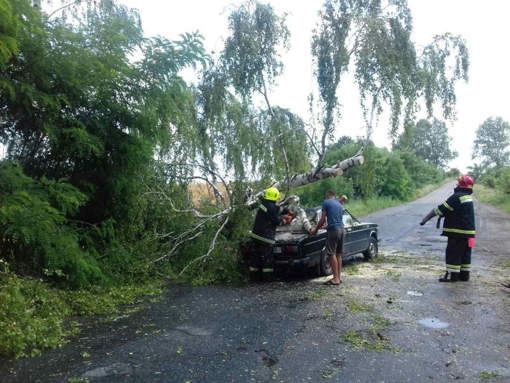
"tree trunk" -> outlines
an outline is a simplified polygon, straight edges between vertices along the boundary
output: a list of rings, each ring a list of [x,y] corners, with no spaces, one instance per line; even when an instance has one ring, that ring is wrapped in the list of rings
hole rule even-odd
[[[289,184],[291,189],[292,188],[303,186],[316,181],[331,177],[341,176],[346,170],[356,166],[362,165],[364,161],[364,156],[359,155],[340,162],[336,165],[328,168],[314,169],[307,173],[303,174],[297,174],[291,177]],[[287,185],[288,181],[289,180],[283,180],[285,181],[276,183],[271,186],[281,190]]]

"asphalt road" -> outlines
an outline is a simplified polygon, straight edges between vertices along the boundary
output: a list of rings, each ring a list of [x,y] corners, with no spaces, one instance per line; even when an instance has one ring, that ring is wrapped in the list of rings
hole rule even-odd
[[[452,193],[453,183],[448,185],[415,202],[378,212],[362,219],[380,224],[380,257],[374,262],[353,261],[344,266],[342,287],[322,286],[323,279],[296,278],[241,286],[215,287],[171,286],[161,301],[144,310],[115,317],[96,317],[83,320],[81,335],[63,348],[46,351],[38,358],[0,359],[0,381],[5,383],[24,382],[134,382],[349,382],[448,382],[454,380],[470,382],[487,381],[510,382],[509,292],[499,284],[508,281],[510,268],[510,224],[508,215],[476,200],[477,246],[473,253],[472,281],[466,283],[440,284],[437,280],[444,271],[445,238],[440,237],[434,221],[422,227],[418,225],[422,217]]]

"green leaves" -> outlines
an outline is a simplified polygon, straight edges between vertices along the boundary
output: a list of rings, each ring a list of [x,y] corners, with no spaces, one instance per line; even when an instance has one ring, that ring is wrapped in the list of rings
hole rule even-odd
[[[0,278],[0,305],[2,309],[0,313],[0,354],[13,354],[17,356],[38,355],[45,347],[60,347],[66,343],[64,337],[70,334],[71,330],[65,328],[63,324],[64,316],[69,315],[71,312],[64,302],[60,300],[56,291],[49,288],[38,280],[28,279],[21,279],[13,275]]]
[[[0,21],[0,68],[2,68],[7,60],[18,52],[18,45],[15,36],[20,25],[20,24],[14,12],[10,1],[6,0],[0,0]]]
[[[87,198],[75,188],[68,184],[48,180],[44,178],[37,182],[23,174],[21,167],[16,163],[3,160],[0,164],[0,183],[8,186],[1,189],[0,196],[0,230],[3,234],[3,240],[0,249],[2,258],[12,260],[13,264],[21,270],[25,267],[42,272],[56,281],[64,282],[76,286],[85,285],[103,280],[104,277],[97,263],[83,247],[79,242],[80,234],[67,226],[66,214],[71,215],[77,213],[86,202]]]
[[[495,166],[497,167],[508,166],[510,159],[510,153],[508,150],[510,143],[510,124],[502,119],[501,117],[491,117],[484,121],[479,127],[476,132],[476,138],[474,144],[472,159],[479,158],[484,162],[482,164],[484,168]]]
[[[222,60],[236,90],[245,98],[250,99],[253,92],[257,91],[267,93],[266,87],[275,83],[275,79],[280,75],[283,69],[283,65],[280,59],[280,49],[288,49],[289,45],[288,40],[290,35],[285,23],[286,15],[280,16],[276,15],[271,5],[262,4],[256,1],[248,1],[229,16],[229,29],[231,33],[225,43]]]
[[[202,73],[201,82],[195,91],[199,140],[197,146],[205,163],[214,170],[218,168],[214,161],[215,155],[223,161],[221,165],[236,181],[243,181],[251,173],[253,178],[267,180],[281,179],[303,170],[309,165],[307,155],[309,150],[303,122],[299,117],[287,110],[271,105],[270,98],[270,88],[284,69],[279,52],[288,48],[289,32],[285,24],[286,15],[277,15],[271,6],[254,1],[248,1],[232,12],[229,18],[229,34],[218,63],[209,65]],[[262,96],[264,108],[253,100],[256,95]]]
[[[452,138],[448,134],[448,130],[444,122],[434,118],[431,122],[424,119],[419,120],[416,125],[413,123],[409,124],[404,128],[404,132],[400,134],[393,148],[405,151],[411,151],[417,156],[425,160],[437,168],[442,169],[446,168],[449,162],[458,156],[457,152],[451,150],[451,144]]]
[[[455,118],[455,84],[460,80],[468,81],[469,56],[466,44],[462,38],[448,33],[436,36],[433,42],[420,53],[411,38],[412,26],[412,16],[406,0],[385,1],[375,0],[352,1],[346,0],[327,0],[321,12],[321,21],[313,39],[312,48],[316,66],[315,73],[318,82],[320,99],[324,104],[324,117],[322,121],[326,132],[331,132],[334,121],[334,112],[337,107],[336,93],[343,73],[348,72],[350,62],[360,91],[362,105],[368,123],[368,111],[374,112],[376,116],[381,114],[385,105],[389,106],[391,117],[391,134],[396,135],[402,116],[407,124],[411,120],[419,106],[419,101],[424,100],[430,116],[436,102],[440,103],[445,118]]]
[[[422,75],[424,93],[428,114],[432,115],[433,104],[437,101],[441,104],[445,118],[455,118],[454,108],[456,103],[455,87],[455,83],[460,80],[468,81],[468,72],[470,63],[468,49],[466,43],[460,36],[456,36],[449,33],[434,36],[434,41],[423,50],[420,67]]]
[[[315,69],[314,73],[316,77],[319,90],[320,100],[324,103],[323,108],[324,117],[322,122],[324,127],[323,142],[323,150],[325,143],[325,137],[333,132],[334,128],[334,114],[338,107],[337,91],[342,74],[347,71],[350,58],[350,54],[347,49],[346,42],[349,32],[352,20],[349,16],[345,16],[336,8],[339,6],[343,9],[345,4],[334,1],[327,1],[324,5],[324,9],[320,14],[319,29],[316,30],[312,38],[312,54],[314,58]]]

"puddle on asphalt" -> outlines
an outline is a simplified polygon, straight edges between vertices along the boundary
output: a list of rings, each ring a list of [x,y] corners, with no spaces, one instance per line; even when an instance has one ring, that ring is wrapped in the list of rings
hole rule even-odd
[[[423,293],[419,291],[408,291],[407,294],[408,295],[416,297],[422,297],[423,295]]]
[[[435,318],[426,318],[418,321],[418,323],[426,327],[436,329],[440,329],[447,328],[450,324],[442,322],[441,321]]]

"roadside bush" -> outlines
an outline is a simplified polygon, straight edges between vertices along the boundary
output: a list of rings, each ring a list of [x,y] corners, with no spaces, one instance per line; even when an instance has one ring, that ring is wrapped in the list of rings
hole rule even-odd
[[[409,151],[397,151],[396,154],[402,159],[404,167],[411,178],[412,182],[412,188],[413,190],[424,187],[424,185],[435,184],[442,181],[445,177],[444,172],[428,162]],[[457,177],[460,173],[455,173]]]
[[[382,184],[381,191],[381,196],[392,197],[399,200],[406,201],[410,199],[414,190],[411,179],[404,166],[402,159],[397,154],[391,153],[385,164],[384,178],[385,182]]]
[[[13,161],[1,161],[0,166],[0,182],[3,186],[0,190],[0,230],[2,237],[0,244],[0,257],[5,260],[10,260],[19,272],[27,269],[27,274],[35,272],[60,280],[78,287],[102,282],[106,279],[96,260],[86,249],[85,243],[80,243],[84,237],[79,231],[67,225],[66,215],[74,215],[86,201],[86,196],[70,185],[62,182],[49,181],[43,177],[38,182],[24,174],[20,165]]]
[[[355,195],[352,181],[346,177],[339,177],[335,178],[329,178],[306,185],[292,190],[291,193],[300,196],[300,204],[307,207],[320,206],[326,197],[326,191],[331,188],[335,190],[340,198],[344,193],[349,199],[353,199]]]
[[[496,188],[502,192],[506,195],[510,195],[510,168],[506,168],[501,171],[500,177],[497,179],[496,184]]]
[[[445,177],[450,178],[455,178],[455,179],[460,175],[462,174],[460,170],[457,168],[452,168],[445,173]]]

